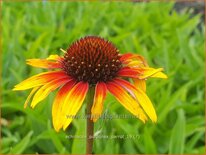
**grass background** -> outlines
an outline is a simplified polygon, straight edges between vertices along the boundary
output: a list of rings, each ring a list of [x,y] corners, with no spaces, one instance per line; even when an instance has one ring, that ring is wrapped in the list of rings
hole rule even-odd
[[[103,119],[98,121],[95,125],[95,135],[120,136],[122,135],[126,137],[109,139],[105,138],[95,139],[94,146],[94,153],[110,154],[125,153],[169,153],[173,154],[190,153],[205,153],[204,140],[205,135],[204,101],[204,27],[200,22],[200,15],[196,15],[190,18],[192,10],[187,11],[183,10],[180,14],[172,10],[174,3],[153,2],[147,3],[117,2],[48,2],[44,1],[42,2],[3,2],[2,7],[2,45],[3,49],[2,76],[2,92],[1,117],[1,153],[6,154],[11,153],[15,154],[24,153],[85,153],[85,139],[68,137],[72,135],[85,135],[85,120],[81,119],[75,119],[70,127],[64,132],[56,133],[52,127],[51,118],[51,107],[55,94],[53,93],[33,110],[30,108],[24,109],[23,104],[29,92],[30,91],[15,92],[11,91],[14,85],[27,78],[45,70],[30,67],[25,64],[25,60],[29,58],[45,58],[50,54],[64,54],[58,49],[62,48],[65,49],[74,41],[86,35],[99,35],[113,42],[119,49],[121,53],[130,52],[141,54],[148,60],[149,65],[155,68],[164,67],[166,73],[169,77],[169,80],[153,79],[147,80],[147,93],[154,105],[158,116],[158,121],[156,125],[149,122],[144,125],[137,119]],[[116,115],[117,114],[130,114],[109,94],[104,105],[104,114]],[[84,106],[80,112],[84,113]],[[196,27],[200,24],[200,30]]]

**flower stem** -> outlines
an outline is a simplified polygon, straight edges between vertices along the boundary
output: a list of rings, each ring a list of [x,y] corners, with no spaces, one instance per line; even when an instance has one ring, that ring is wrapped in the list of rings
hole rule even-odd
[[[92,154],[93,143],[93,139],[94,125],[93,121],[91,119],[91,110],[93,102],[94,95],[95,89],[94,87],[90,87],[88,94],[87,105],[86,111],[87,121],[87,127],[86,134],[87,132],[86,147],[86,154]]]

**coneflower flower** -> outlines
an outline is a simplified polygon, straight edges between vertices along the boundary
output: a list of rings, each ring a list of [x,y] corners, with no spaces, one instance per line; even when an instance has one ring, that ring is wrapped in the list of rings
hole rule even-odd
[[[24,107],[26,108],[32,96],[31,107],[33,108],[41,101],[47,97],[49,93],[59,88],[59,90],[54,100],[52,110],[52,116],[54,129],[58,131],[62,128],[65,130],[72,121],[73,117],[66,117],[69,116],[75,116],[81,107],[84,101],[90,87],[95,87],[95,91],[92,108],[91,109],[91,119],[95,122],[100,117],[103,110],[103,105],[107,92],[109,92],[130,112],[144,122],[150,118],[152,122],[156,122],[157,118],[155,110],[150,100],[146,94],[146,87],[145,80],[150,77],[163,78],[168,78],[163,72],[163,68],[154,69],[149,67],[143,57],[139,55],[130,53],[126,54],[119,54],[119,50],[110,42],[100,37],[94,36],[87,36],[71,44],[67,51],[64,51],[64,56],[52,55],[45,59],[28,59],[27,64],[35,67],[48,69],[49,71],[35,75],[27,79],[15,86],[14,90],[21,90],[32,89],[32,90],[25,102]],[[132,79],[132,83],[128,82],[130,77]]]

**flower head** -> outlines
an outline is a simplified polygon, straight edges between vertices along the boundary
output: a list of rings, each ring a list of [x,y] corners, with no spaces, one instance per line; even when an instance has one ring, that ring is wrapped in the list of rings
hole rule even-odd
[[[25,102],[24,107],[26,107],[32,96],[31,107],[33,108],[41,101],[47,97],[49,93],[59,88],[59,90],[54,100],[52,111],[53,125],[56,131],[58,131],[62,128],[65,130],[71,122],[73,117],[66,117],[69,116],[75,116],[81,107],[85,99],[87,93],[90,87],[95,87],[95,91],[93,103],[91,111],[93,121],[95,122],[100,116],[103,110],[103,103],[108,91],[130,112],[144,122],[148,120],[148,116],[153,122],[157,121],[156,113],[152,104],[146,93],[146,87],[145,80],[150,77],[167,78],[165,74],[161,72],[164,69],[160,68],[158,69],[150,68],[143,57],[139,55],[130,53],[121,55],[119,54],[119,50],[110,42],[102,38],[94,36],[87,36],[71,44],[69,48],[65,52],[64,56],[52,55],[45,59],[28,59],[26,63],[34,67],[49,69],[49,71],[31,77],[16,85],[13,90],[20,90],[33,89]],[[129,78],[133,79],[133,83],[130,83],[127,79]],[[55,69],[52,72],[51,69]]]

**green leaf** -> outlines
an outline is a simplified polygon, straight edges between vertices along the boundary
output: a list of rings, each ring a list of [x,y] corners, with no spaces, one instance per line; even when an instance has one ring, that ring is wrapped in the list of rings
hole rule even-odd
[[[151,133],[147,127],[145,127],[144,130],[144,139],[145,153],[150,154],[154,154],[152,153],[156,154],[157,152],[156,146],[151,134]]]
[[[85,119],[79,118],[81,119],[74,119],[73,122],[75,126],[77,131],[76,131],[75,135],[71,135],[72,138],[67,140],[73,140],[72,148],[72,152],[70,153],[75,154],[82,154],[86,152],[86,134],[85,130],[86,126],[86,119]],[[83,106],[82,109],[79,114],[80,116],[84,116],[85,115],[84,112],[84,107],[86,106]],[[68,137],[70,136],[69,134]]]
[[[50,124],[52,123],[49,121],[48,122],[48,126],[49,130],[48,135],[49,133],[49,139],[51,139],[54,145],[59,153],[66,153],[66,149],[62,143],[61,142],[59,138],[58,137],[58,133],[54,132],[56,131],[52,129]]]
[[[183,154],[184,150],[185,136],[185,115],[183,110],[181,109],[179,110],[178,111],[178,117],[174,127],[172,130],[172,131],[169,147],[169,154]]]
[[[25,149],[26,149],[29,144],[31,137],[33,133],[33,131],[31,131],[18,143],[16,144],[18,145],[16,145],[11,149],[10,154],[19,154],[23,153]]]

